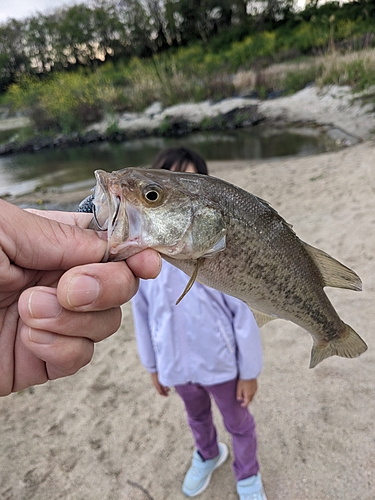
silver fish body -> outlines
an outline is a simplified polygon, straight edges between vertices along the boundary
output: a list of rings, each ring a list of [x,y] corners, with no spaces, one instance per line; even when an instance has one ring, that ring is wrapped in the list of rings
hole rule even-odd
[[[300,240],[291,227],[267,202],[237,187],[217,178],[188,173],[176,173],[168,171],[127,168],[110,174],[103,171],[96,171],[97,184],[94,199],[97,225],[108,232],[108,260],[122,260],[146,248],[155,248],[168,261],[202,283],[243,300],[252,310],[260,326],[271,319],[280,318],[292,321],[309,332],[313,338],[310,368],[329,356],[357,357],[368,348],[353,329],[341,320],[322,288],[328,286],[361,290],[361,280],[354,272],[325,253]]]

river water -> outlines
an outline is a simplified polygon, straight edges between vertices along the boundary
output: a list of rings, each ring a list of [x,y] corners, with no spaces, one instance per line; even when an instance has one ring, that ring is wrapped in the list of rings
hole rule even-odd
[[[103,142],[72,148],[45,150],[32,154],[24,154],[0,157],[0,196],[10,195],[14,196],[49,187],[65,187],[69,189],[94,185],[94,171],[99,168],[108,171],[116,170],[129,166],[150,166],[158,152],[167,147],[184,146],[194,149],[208,161],[231,160],[248,160],[287,156],[299,156],[316,154],[335,149],[334,143],[327,136],[310,129],[277,129],[261,125],[252,128],[218,132],[198,132],[179,138],[168,138],[154,137],[127,141],[120,143]],[[7,138],[0,137],[0,142]]]

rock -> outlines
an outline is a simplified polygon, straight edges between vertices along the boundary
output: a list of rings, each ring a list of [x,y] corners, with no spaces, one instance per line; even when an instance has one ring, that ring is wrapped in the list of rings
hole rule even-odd
[[[106,139],[106,138],[105,134],[99,133],[101,132],[94,130],[92,130],[88,132],[82,137],[82,142],[88,144],[90,143],[102,141]]]
[[[145,110],[143,114],[148,117],[152,118],[152,117],[161,113],[163,109],[162,106],[163,105],[159,102],[155,102]]]
[[[226,124],[226,128],[233,129],[243,127],[247,127],[252,126],[259,122],[260,119],[257,105],[250,105],[239,109],[235,109],[230,111],[223,116],[224,121]]]
[[[6,155],[11,154],[13,153],[15,149],[15,145],[14,142],[10,142],[0,146],[0,155]]]

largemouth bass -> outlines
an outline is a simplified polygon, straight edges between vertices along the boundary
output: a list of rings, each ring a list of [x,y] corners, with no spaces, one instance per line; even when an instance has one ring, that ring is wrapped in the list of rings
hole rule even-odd
[[[327,286],[361,291],[361,281],[357,274],[324,252],[300,240],[291,227],[267,202],[237,187],[217,178],[197,174],[145,169],[127,168],[113,173],[99,170],[95,172],[97,183],[94,195],[82,203],[81,211],[93,206],[94,216],[92,226],[108,232],[108,248],[105,260],[123,260],[147,248],[154,248],[169,262],[188,274],[191,278],[181,298],[189,289],[195,280],[242,300],[251,308],[260,327],[272,319],[280,318],[291,321],[309,332],[313,339],[310,368],[332,355],[354,358],[366,351],[367,345],[352,328],[341,320],[323,289]]]

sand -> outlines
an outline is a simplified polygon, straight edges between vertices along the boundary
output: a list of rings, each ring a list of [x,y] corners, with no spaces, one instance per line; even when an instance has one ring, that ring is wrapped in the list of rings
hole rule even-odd
[[[375,209],[374,142],[368,141],[337,152],[295,159],[218,163],[208,163],[211,173],[240,186],[269,201],[293,227],[302,239],[326,251],[356,271],[363,279],[363,292],[331,289],[327,291],[339,313],[368,343],[370,349],[358,359],[329,358],[312,370],[308,368],[312,342],[310,335],[292,323],[280,320],[267,324],[261,331],[264,353],[264,369],[259,379],[259,390],[251,407],[256,419],[259,443],[259,457],[265,489],[269,500],[375,500],[375,339],[373,314],[375,299]],[[185,498],[181,492],[183,477],[190,464],[193,443],[181,401],[174,391],[168,398],[161,398],[151,385],[149,376],[139,362],[129,304],[123,306],[123,325],[114,336],[97,345],[93,361],[74,376],[52,382],[0,399],[0,499],[5,500],[179,500]],[[236,500],[237,496],[231,466],[232,452],[229,459],[213,476],[210,486],[199,498],[203,500]],[[215,409],[215,418],[221,440],[230,446],[230,437],[223,428],[220,416]]]

